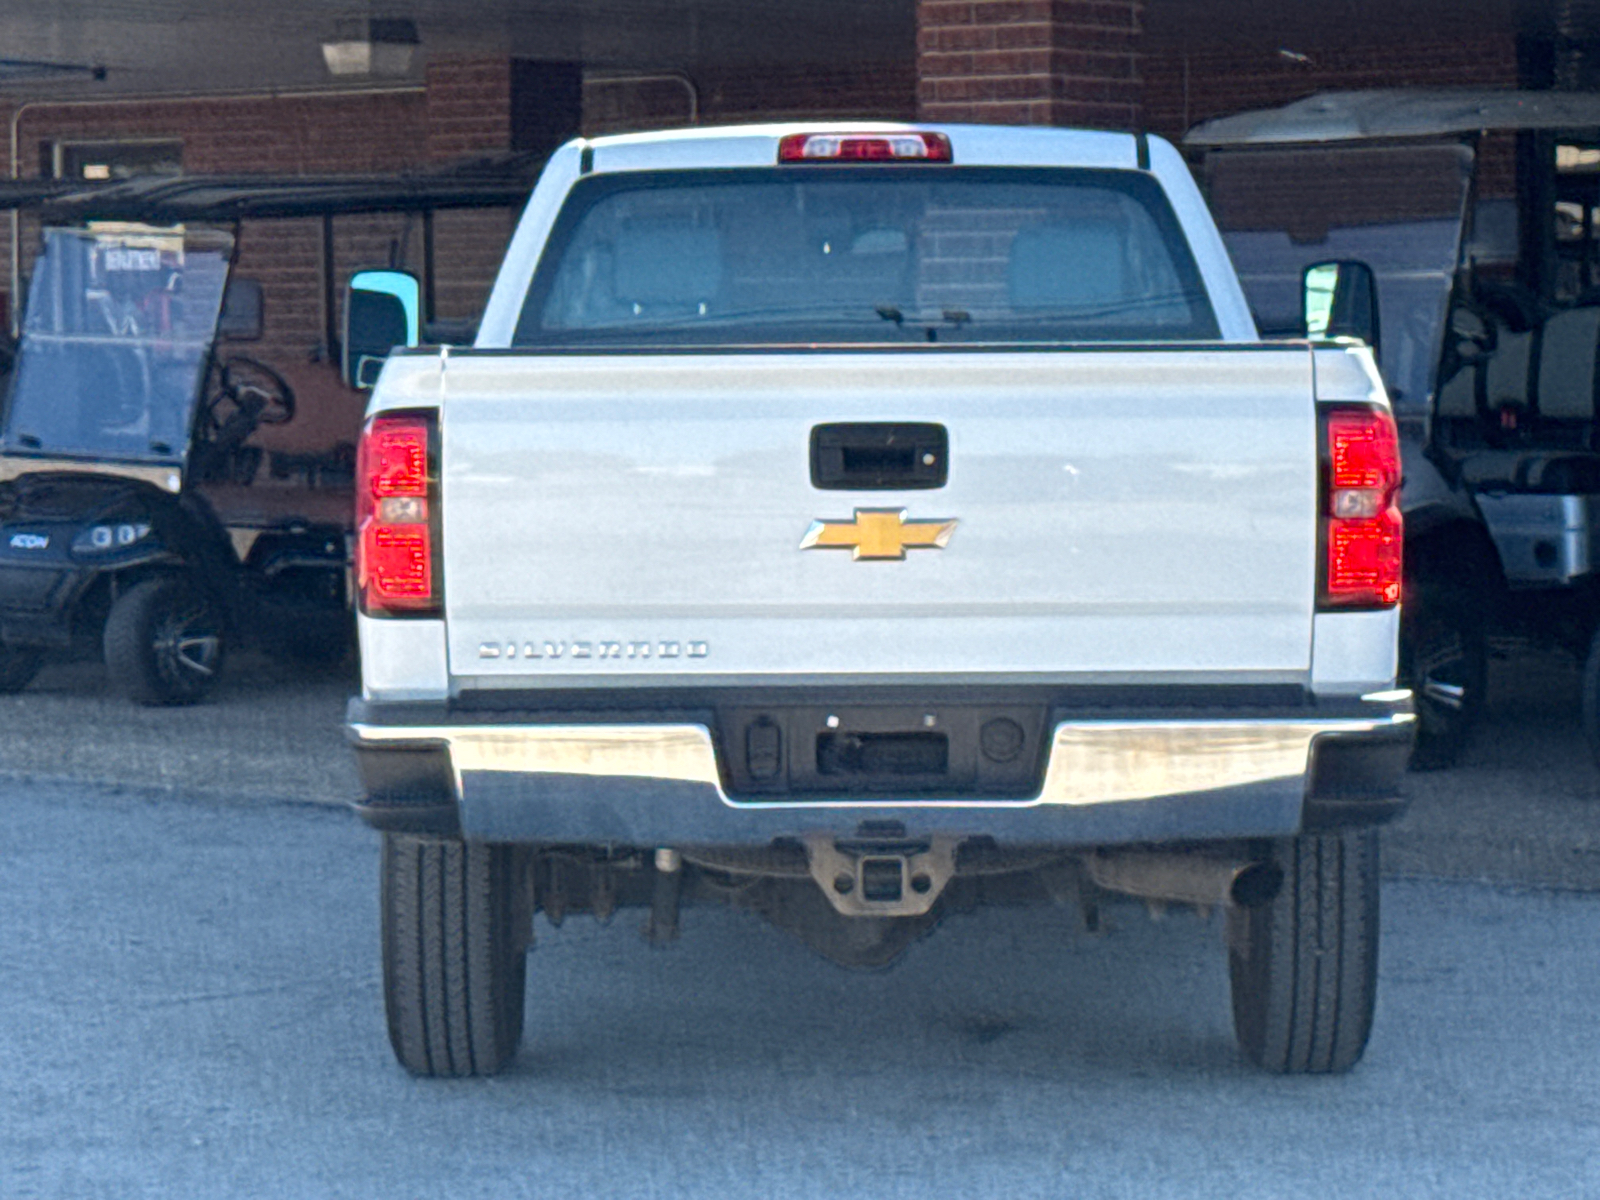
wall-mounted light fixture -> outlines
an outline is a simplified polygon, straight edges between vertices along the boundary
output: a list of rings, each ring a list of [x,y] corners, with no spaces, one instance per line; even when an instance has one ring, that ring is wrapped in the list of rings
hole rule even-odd
[[[336,76],[360,76],[399,77],[408,75],[419,39],[415,22],[409,19],[374,18],[340,23],[333,38],[322,43],[322,52],[328,72]]]

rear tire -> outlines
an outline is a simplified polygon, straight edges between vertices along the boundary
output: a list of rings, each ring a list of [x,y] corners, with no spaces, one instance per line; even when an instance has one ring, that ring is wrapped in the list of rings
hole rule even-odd
[[[1284,882],[1273,902],[1259,908],[1231,910],[1229,921],[1233,1022],[1240,1047],[1247,1059],[1266,1070],[1289,1074],[1346,1072],[1361,1058],[1370,1033],[1376,994],[1379,928],[1378,835],[1373,829],[1284,840],[1273,846],[1273,860],[1284,872]]]
[[[178,575],[143,580],[122,593],[110,609],[104,631],[104,657],[113,684],[136,703],[147,705],[184,705],[199,702],[214,686],[225,655],[223,621],[215,603],[196,585]]]
[[[405,1069],[419,1076],[478,1076],[495,1074],[516,1053],[523,1029],[527,951],[531,926],[526,853],[517,847],[391,834],[383,837],[381,889],[383,978],[389,1036],[396,1056]]]
[[[13,694],[24,689],[34,680],[42,666],[44,653],[40,648],[0,646],[0,694]]]

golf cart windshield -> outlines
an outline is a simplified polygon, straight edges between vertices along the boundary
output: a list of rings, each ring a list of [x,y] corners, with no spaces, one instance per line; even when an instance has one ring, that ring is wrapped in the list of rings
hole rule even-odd
[[[1379,361],[1398,410],[1425,411],[1442,340],[1445,316],[1459,254],[1473,155],[1471,146],[1454,140],[1383,145],[1347,144],[1305,147],[1266,146],[1210,151],[1204,164],[1209,201],[1263,334],[1299,336],[1303,269],[1318,262],[1355,259],[1368,263],[1375,273],[1383,318]]]
[[[160,463],[182,463],[214,336],[231,258],[232,237],[220,232],[100,226],[88,229],[45,230],[43,252],[35,264],[0,445],[8,452]]]

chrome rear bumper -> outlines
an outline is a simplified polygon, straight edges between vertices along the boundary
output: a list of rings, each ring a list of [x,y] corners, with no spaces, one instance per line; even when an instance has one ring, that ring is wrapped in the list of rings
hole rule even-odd
[[[502,723],[376,724],[353,719],[347,727],[368,784],[363,814],[380,827],[403,828],[406,813],[439,821],[453,808],[463,834],[486,840],[676,845],[756,841],[821,832],[850,837],[864,825],[887,822],[912,830],[1067,844],[1287,835],[1317,821],[1315,806],[1345,812],[1341,821],[1358,823],[1392,816],[1414,721],[1408,692],[1364,696],[1358,715],[1196,719],[1070,719],[1055,723],[1042,785],[1034,796],[1016,799],[873,795],[748,798],[728,794],[711,728],[695,723]],[[406,759],[431,782],[406,785],[406,772],[383,771]],[[1336,759],[1340,767],[1319,771],[1319,761]]]

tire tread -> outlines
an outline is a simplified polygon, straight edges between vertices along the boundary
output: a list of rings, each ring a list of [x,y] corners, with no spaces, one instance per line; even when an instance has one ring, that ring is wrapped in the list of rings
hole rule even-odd
[[[384,836],[382,878],[384,989],[390,1038],[397,1058],[410,1072],[427,1076],[467,1076],[495,1074],[515,1052],[522,1032],[528,925],[520,895],[524,885],[521,856],[515,848],[394,834]]]
[[[1361,1057],[1370,1033],[1375,998],[1378,934],[1378,842],[1373,830],[1336,835],[1306,836],[1278,844],[1274,851],[1285,874],[1280,896],[1261,910],[1233,914],[1231,956],[1235,1027],[1244,1053],[1261,1067],[1283,1073],[1330,1073],[1348,1071]]]

